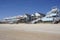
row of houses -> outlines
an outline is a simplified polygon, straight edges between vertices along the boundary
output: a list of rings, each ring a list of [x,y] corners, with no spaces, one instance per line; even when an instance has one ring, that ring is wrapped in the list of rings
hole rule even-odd
[[[17,16],[9,17],[3,18],[0,22],[1,23],[10,23],[8,24],[13,23],[18,23],[16,24],[21,23],[37,23],[43,21],[43,22],[46,21],[53,21],[53,19],[55,19],[59,18],[57,19],[60,20],[60,12],[58,8],[54,8],[52,9],[48,12],[47,13],[46,15],[42,13],[38,12],[35,13],[30,15],[30,14],[19,15]],[[56,16],[57,16],[59,17],[55,17]],[[56,21],[57,20],[55,20],[55,21]]]
[[[38,12],[36,12],[36,13],[31,15],[29,14],[20,15],[16,16],[3,18],[0,22],[1,23],[28,23],[32,21],[33,20],[37,20],[35,19],[40,18],[46,15],[43,14]]]

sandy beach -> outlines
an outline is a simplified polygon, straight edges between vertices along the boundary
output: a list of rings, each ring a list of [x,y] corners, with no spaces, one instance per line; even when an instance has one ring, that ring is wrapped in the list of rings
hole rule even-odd
[[[44,24],[40,23],[42,24],[0,24],[0,40],[60,40],[60,24]]]

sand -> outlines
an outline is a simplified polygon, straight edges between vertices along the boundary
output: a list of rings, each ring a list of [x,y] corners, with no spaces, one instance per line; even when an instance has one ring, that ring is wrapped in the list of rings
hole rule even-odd
[[[60,40],[60,24],[0,24],[0,40]]]

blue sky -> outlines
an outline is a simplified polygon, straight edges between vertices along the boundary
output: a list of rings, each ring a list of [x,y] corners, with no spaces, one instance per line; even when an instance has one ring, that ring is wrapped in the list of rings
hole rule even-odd
[[[6,17],[10,16],[23,15],[24,13],[28,13],[31,14],[37,12],[47,13],[50,9],[51,10],[52,7],[57,6],[59,9],[60,7],[60,0],[0,0],[0,19]]]

